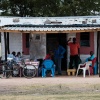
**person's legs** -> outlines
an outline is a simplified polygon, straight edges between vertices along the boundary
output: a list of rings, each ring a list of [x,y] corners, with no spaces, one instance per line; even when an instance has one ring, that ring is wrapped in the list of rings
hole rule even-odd
[[[57,72],[58,66],[58,62],[57,58],[54,59],[56,67],[55,69]]]
[[[58,58],[58,74],[62,74],[61,69],[61,63],[62,59],[60,58]]]
[[[42,72],[42,66],[38,68],[38,76],[41,76]]]
[[[77,71],[78,65],[78,59],[79,59],[78,55],[75,55],[74,57],[75,67]]]
[[[70,60],[69,69],[73,69],[73,67],[74,57],[72,56],[70,56]]]
[[[57,58],[55,59],[56,71],[58,71],[58,74],[61,74],[61,58]]]

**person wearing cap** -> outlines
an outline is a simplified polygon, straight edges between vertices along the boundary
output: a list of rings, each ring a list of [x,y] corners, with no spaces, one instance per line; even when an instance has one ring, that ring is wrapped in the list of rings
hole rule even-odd
[[[68,41],[67,42],[68,47],[69,45],[70,51],[70,60],[69,69],[73,69],[73,62],[75,65],[76,70],[77,70],[79,62],[80,51],[80,47],[79,43],[76,42],[76,38],[73,38],[72,43],[71,41],[70,43],[71,39],[70,37]]]

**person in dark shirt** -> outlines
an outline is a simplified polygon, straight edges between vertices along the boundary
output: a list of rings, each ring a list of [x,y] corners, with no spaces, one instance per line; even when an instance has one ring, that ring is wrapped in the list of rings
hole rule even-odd
[[[54,60],[58,73],[57,75],[62,75],[61,69],[61,65],[62,59],[64,56],[65,51],[66,51],[64,47],[59,44],[59,42],[56,42],[56,46],[54,52]]]

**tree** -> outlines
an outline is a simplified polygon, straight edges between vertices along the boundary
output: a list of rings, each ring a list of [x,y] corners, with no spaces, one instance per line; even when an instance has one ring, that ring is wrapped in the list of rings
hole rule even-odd
[[[9,5],[9,1],[7,0],[0,0],[0,9],[2,12],[1,11],[2,15],[9,15],[8,10]]]
[[[61,11],[64,16],[68,15],[66,16],[81,16],[84,15],[82,16],[86,15],[84,16],[89,15],[95,15],[95,12],[96,10],[97,12],[100,4],[98,1],[100,0],[65,0],[61,2],[63,3],[62,4]],[[93,11],[94,13],[92,13]]]
[[[51,16],[51,17],[54,16],[79,16],[84,15],[82,16],[87,15],[96,15],[100,10],[100,1],[98,0],[0,0],[0,10],[2,10],[3,11],[1,15],[23,16]]]

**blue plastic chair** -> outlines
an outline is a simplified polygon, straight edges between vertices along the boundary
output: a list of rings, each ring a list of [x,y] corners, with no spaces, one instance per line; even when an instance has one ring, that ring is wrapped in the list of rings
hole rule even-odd
[[[55,75],[55,66],[53,61],[51,60],[44,60],[42,64],[42,77],[46,77],[46,72],[47,70],[51,70],[51,76],[54,77]]]

